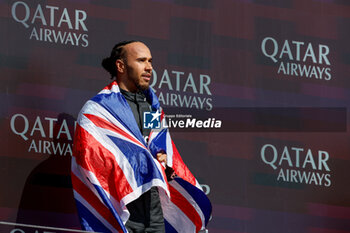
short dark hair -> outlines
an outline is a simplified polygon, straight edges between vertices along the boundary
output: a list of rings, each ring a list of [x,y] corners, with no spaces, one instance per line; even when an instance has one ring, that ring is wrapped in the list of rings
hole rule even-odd
[[[128,41],[123,41],[116,44],[113,48],[109,57],[103,59],[102,64],[103,68],[107,70],[110,74],[112,79],[117,76],[118,70],[117,72],[116,64],[116,60],[119,59],[124,58],[125,52],[124,54],[124,49],[123,49],[125,45],[136,42],[142,42],[140,41],[134,40],[130,40]]]

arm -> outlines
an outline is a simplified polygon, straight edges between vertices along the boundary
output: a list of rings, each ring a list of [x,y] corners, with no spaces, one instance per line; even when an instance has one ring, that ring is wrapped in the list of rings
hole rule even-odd
[[[165,171],[168,181],[169,181],[173,180],[176,176],[176,174],[174,170],[170,167],[167,166],[167,155],[165,153],[161,152],[157,153],[157,159],[161,164],[165,165],[166,168]]]

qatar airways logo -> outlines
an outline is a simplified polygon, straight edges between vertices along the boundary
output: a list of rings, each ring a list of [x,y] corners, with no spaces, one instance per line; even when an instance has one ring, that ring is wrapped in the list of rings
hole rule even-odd
[[[34,7],[30,7],[25,1],[17,1],[12,4],[11,10],[12,18],[24,27],[29,30],[28,37],[31,40],[67,45],[85,47],[89,46],[86,22],[87,18],[87,14],[84,10],[76,9],[68,9],[52,5],[38,4]]]
[[[75,129],[76,121],[72,120],[68,120],[63,118],[45,117],[36,116],[34,122],[25,115],[20,113],[12,115],[10,123],[11,131],[22,139],[28,147],[27,151],[33,153],[52,155],[67,156],[67,155],[72,156],[72,147],[73,139],[72,137]]]
[[[212,93],[210,89],[211,77],[207,74],[197,74],[190,72],[181,71],[164,69],[162,72],[153,70],[153,74],[150,86],[156,93],[158,97],[159,101],[162,106],[189,108],[211,111],[213,107],[212,102]]]
[[[304,184],[327,187],[331,186],[331,170],[328,163],[330,156],[328,152],[323,150],[312,150],[308,148],[298,147],[293,147],[284,146],[283,149],[271,144],[266,144],[261,147],[260,153],[261,161],[278,173],[276,179],[279,182],[297,183]]]
[[[265,37],[261,43],[261,50],[262,54],[273,62],[278,64],[277,74],[282,75],[298,77],[328,81],[332,79],[331,64],[329,59],[330,49],[327,45],[301,41],[289,40],[280,41],[272,37]]]

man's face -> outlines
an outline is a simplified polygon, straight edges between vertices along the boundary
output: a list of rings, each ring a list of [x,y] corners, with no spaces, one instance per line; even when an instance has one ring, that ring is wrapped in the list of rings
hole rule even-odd
[[[152,58],[150,50],[147,46],[140,42],[135,42],[128,44],[124,47],[125,51],[125,62],[126,70],[128,78],[128,87],[129,91],[144,90],[148,89],[149,87],[152,71]]]

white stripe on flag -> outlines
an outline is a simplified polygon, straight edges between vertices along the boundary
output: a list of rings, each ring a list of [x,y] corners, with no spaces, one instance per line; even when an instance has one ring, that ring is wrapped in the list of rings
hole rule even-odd
[[[72,157],[72,171],[77,178],[87,186],[104,205],[105,205],[102,199],[99,194],[95,188],[92,184],[99,186],[104,192],[111,202],[114,208],[123,221],[124,222],[126,222],[129,217],[129,212],[125,210],[123,210],[119,202],[105,190],[102,187],[94,173],[85,169],[77,164],[76,161],[75,157]],[[88,177],[89,179],[86,178]]]
[[[192,197],[180,184],[175,181],[177,180],[172,180],[174,181],[169,182],[169,186],[170,185],[183,195],[186,200],[191,204],[199,215],[202,221],[202,229],[206,228],[205,227],[205,219],[204,215],[201,210],[197,203]]]
[[[166,145],[167,149],[166,147],[167,153],[167,163],[169,167],[172,167],[173,165],[173,150],[172,139],[171,139],[169,131],[167,129],[166,134]]]
[[[169,199],[162,190],[159,190],[160,198],[163,211],[163,215],[164,217],[175,230],[180,233],[195,233],[196,231],[196,227],[192,221],[182,212],[180,208],[179,208],[172,202]]]
[[[88,209],[92,215],[93,215],[107,228],[112,232],[114,232],[118,233],[118,231],[106,220],[86,201],[79,193],[74,190],[74,196],[77,201],[78,201]]]
[[[119,128],[124,132],[133,138],[134,140],[139,141],[133,134],[111,114],[103,107],[99,104],[93,101],[89,100],[83,107],[84,111],[80,112],[84,114],[89,114],[94,115],[103,119],[112,124],[117,126]],[[142,144],[141,141],[140,144]]]
[[[122,169],[125,176],[132,189],[136,189],[137,187],[137,183],[134,177],[134,172],[129,162],[125,156],[109,137],[96,127],[87,117],[83,116],[81,122],[80,121],[80,126],[84,129],[96,139],[102,146],[113,154],[116,161],[119,167]]]
[[[121,92],[120,91],[119,86],[117,85],[112,85],[112,88],[110,89],[103,89],[97,94],[111,94],[112,92],[117,93]]]

